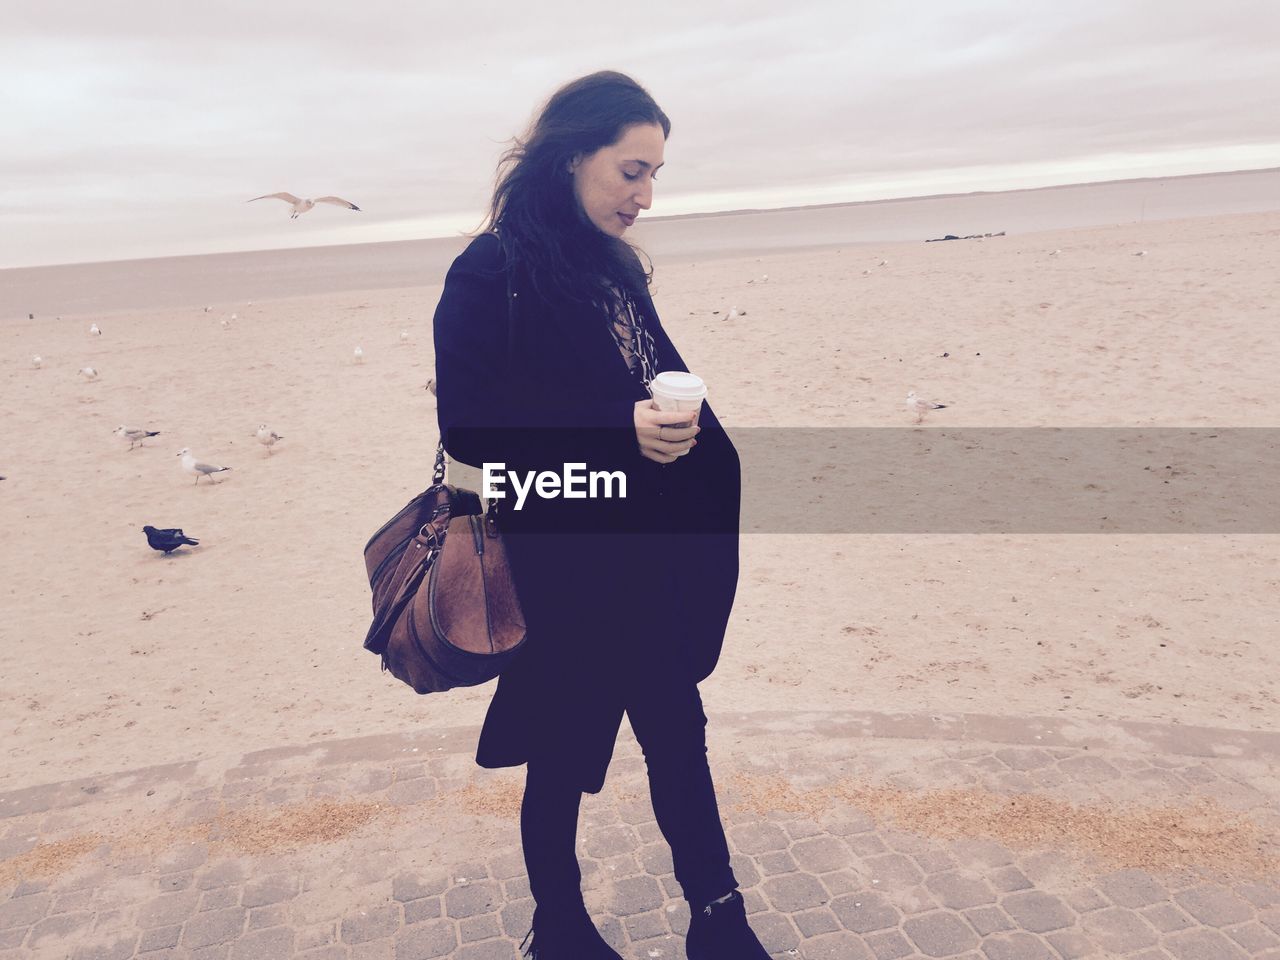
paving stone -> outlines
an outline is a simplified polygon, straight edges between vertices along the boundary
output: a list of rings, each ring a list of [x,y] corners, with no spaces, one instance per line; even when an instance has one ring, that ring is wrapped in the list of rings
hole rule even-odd
[[[437,920],[422,923],[407,929],[397,938],[395,953],[396,960],[429,960],[440,957],[449,957],[458,944],[457,935],[453,924],[446,920]]]
[[[1250,960],[1249,956],[1219,931],[1200,929],[1177,933],[1167,936],[1162,945],[1176,960]]]
[[[446,915],[455,918],[463,918],[497,909],[502,901],[501,891],[496,881],[486,880],[480,882],[463,886],[455,886],[447,890],[444,896],[444,906]]]
[[[992,840],[978,838],[953,841],[950,850],[962,868],[969,866],[980,872],[989,872],[996,868],[1013,864],[1013,857],[1010,851],[1002,845]]]
[[[291,929],[283,926],[257,930],[248,932],[231,947],[228,960],[265,960],[265,958],[286,958],[292,954],[295,936]]]
[[[350,954],[347,945],[329,945],[302,952],[294,955],[295,960],[348,960]]]
[[[994,756],[1012,769],[1022,771],[1033,770],[1055,763],[1053,755],[1043,749],[1035,748],[1009,748],[995,751]]]
[[[404,923],[409,924],[419,923],[424,920],[443,917],[443,902],[441,897],[437,896],[410,901],[404,904]]]
[[[588,856],[602,858],[631,853],[638,844],[634,831],[626,824],[619,824],[592,831],[583,845]]]
[[[245,868],[239,861],[220,861],[209,865],[197,874],[194,881],[197,888],[203,890],[233,885],[241,883],[245,877]]]
[[[238,905],[241,893],[241,889],[234,887],[225,887],[204,892],[201,896],[197,912],[207,912],[212,910],[223,909]]]
[[[1280,937],[1255,920],[1237,927],[1223,930],[1231,939],[1252,955],[1267,949],[1280,947]]]
[[[1063,898],[1070,908],[1078,914],[1083,914],[1108,907],[1111,903],[1101,894],[1093,888],[1083,887],[1065,894]]]
[[[1113,953],[1125,953],[1157,945],[1158,933],[1139,916],[1131,911],[1113,907],[1090,913],[1081,918],[1080,924],[1083,930],[1102,948]]]
[[[769,876],[783,875],[797,871],[799,868],[789,851],[784,850],[763,853],[758,855],[756,859],[757,866],[764,875]]]
[[[1280,886],[1269,882],[1259,881],[1239,884],[1235,887],[1236,893],[1245,898],[1257,908],[1262,909],[1273,906],[1280,905]]]
[[[248,929],[253,930],[267,928],[285,924],[288,919],[288,913],[287,904],[272,904],[274,905],[252,908],[249,912]]]
[[[193,890],[178,893],[166,894],[155,898],[139,907],[136,918],[137,927],[144,929],[181,923],[194,914],[201,895]]]
[[[775,909],[787,913],[791,913],[822,905],[829,899],[826,890],[817,878],[810,874],[798,872],[786,876],[767,879],[762,885],[764,894]]]
[[[906,886],[913,886],[922,882],[925,876],[910,858],[902,854],[895,853],[867,858],[863,861],[871,879],[883,885]]]
[[[458,924],[459,935],[461,942],[465,944],[484,940],[499,936],[502,932],[496,914],[485,914],[461,920]]]
[[[1042,939],[1025,932],[1015,932],[1007,934],[997,934],[984,940],[982,944],[982,953],[990,960],[1060,960]]]
[[[856,856],[867,857],[889,852],[889,848],[874,834],[868,833],[855,836],[843,838],[845,843]]]
[[[42,940],[71,938],[74,934],[91,928],[93,915],[87,912],[54,915],[44,918],[31,927],[26,940],[27,949],[31,949],[39,945]]]
[[[1099,950],[1092,940],[1079,930],[1069,929],[1046,934],[1044,938],[1063,960],[1081,960],[1099,956]]]
[[[953,871],[957,869],[957,863],[951,855],[941,850],[929,850],[924,852],[913,855],[913,859],[926,876]]]
[[[903,921],[902,927],[906,935],[922,953],[930,957],[953,957],[979,945],[980,939],[955,913],[940,911],[908,918]]]
[[[897,960],[915,953],[914,949],[901,932],[895,929],[871,934],[864,936],[864,942],[871,951],[876,960]]]
[[[814,873],[825,873],[848,865],[850,861],[848,848],[836,838],[828,836],[819,836],[797,841],[792,846],[790,851],[796,863],[801,869]]]
[[[991,933],[1014,929],[1014,923],[1004,912],[997,907],[979,907],[962,911],[964,917],[981,937]]]
[[[821,934],[841,930],[840,922],[830,910],[824,907],[799,912],[792,915],[791,920],[805,939],[806,948],[809,940]]]
[[[37,894],[16,899],[0,904],[0,930],[18,927],[28,927],[44,917],[52,901],[52,896],[48,894]]]
[[[249,908],[269,905],[288,901],[298,894],[300,887],[297,875],[281,873],[253,880],[245,884],[241,900],[242,905]]]
[[[504,931],[507,936],[518,940],[524,938],[531,928],[534,905],[532,898],[527,898],[507,903],[501,908],[500,915]]]
[[[1035,933],[1044,933],[1070,926],[1076,921],[1074,915],[1062,900],[1055,896],[1039,891],[1026,891],[1005,896],[999,904],[1005,911],[1022,929]]]
[[[806,939],[803,944],[803,960],[873,960],[873,955],[863,941],[854,934],[842,930],[833,933],[819,935]]]
[[[76,947],[71,956],[72,960],[126,960],[133,956],[138,938],[137,933],[101,940],[91,943],[86,943]]]
[[[186,890],[192,886],[194,876],[193,872],[181,872],[166,875],[157,879],[156,884],[157,889],[163,892],[172,892]],[[146,866],[146,858],[140,858],[135,862],[137,869],[130,872],[136,875],[144,870]]]
[[[182,928],[180,924],[166,927],[158,927],[143,931],[140,937],[137,949],[139,953],[155,950],[170,948],[177,946]]]
[[[1251,904],[1222,887],[1205,885],[1173,895],[1173,899],[1184,911],[1202,923],[1216,927],[1222,927],[1244,922],[1254,917],[1254,911]]]
[[[926,879],[925,885],[937,898],[942,905],[954,909],[965,909],[995,903],[997,899],[996,894],[985,881],[977,877],[963,875],[957,872],[951,872],[931,876]]]
[[[23,879],[16,886],[10,895],[11,899],[16,899],[27,896],[48,891],[51,884],[49,880],[45,879],[38,880],[30,879]]]
[[[853,932],[862,934],[897,926],[900,916],[899,911],[880,894],[873,891],[863,891],[844,895],[833,900],[830,906],[845,928]]]
[[[408,874],[401,874],[393,878],[392,895],[395,900],[405,902],[421,898],[443,894],[448,885],[448,880],[443,877],[424,878],[416,875]]]
[[[1168,933],[1186,929],[1195,925],[1194,921],[1181,910],[1171,902],[1155,904],[1137,912],[1141,916],[1157,930],[1163,933]]]
[[[399,929],[401,922],[400,906],[395,903],[372,906],[355,914],[344,917],[341,922],[340,932],[341,940],[348,944],[357,944],[380,939],[392,935]]]
[[[1009,893],[1031,889],[1033,885],[1023,872],[1016,866],[1008,866],[996,870],[990,876],[992,885],[997,890],[1004,893]]]
[[[624,918],[623,926],[631,942],[662,936],[669,932],[665,918],[660,910],[654,910]]]
[[[757,856],[766,852],[786,850],[790,842],[785,832],[775,824],[766,821],[762,822],[729,827],[727,833],[739,851]]]
[[[504,940],[488,942],[464,945],[459,952],[455,954],[456,960],[518,960],[515,946]]]
[[[1097,881],[1100,891],[1118,906],[1133,909],[1168,900],[1169,895],[1167,890],[1146,872],[1134,869],[1129,869],[1105,875]]]
[[[210,945],[225,943],[239,936],[243,929],[247,918],[247,910],[238,907],[197,914],[185,923],[181,940],[182,945],[191,951]]]
[[[665,898],[660,886],[652,877],[641,875],[616,881],[613,886],[612,910],[617,917],[623,918],[655,909],[661,906]]]
[[[181,872],[189,872],[205,863],[208,858],[208,848],[202,843],[193,842],[182,846],[173,848],[167,851],[155,860],[151,865],[152,872],[162,874]]]

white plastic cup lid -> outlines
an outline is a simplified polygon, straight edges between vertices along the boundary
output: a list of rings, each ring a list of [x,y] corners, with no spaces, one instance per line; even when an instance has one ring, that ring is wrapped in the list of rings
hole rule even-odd
[[[663,395],[675,399],[684,399],[697,400],[705,397],[707,392],[706,386],[700,377],[691,373],[676,371],[660,372],[651,382],[651,391],[660,391]]]

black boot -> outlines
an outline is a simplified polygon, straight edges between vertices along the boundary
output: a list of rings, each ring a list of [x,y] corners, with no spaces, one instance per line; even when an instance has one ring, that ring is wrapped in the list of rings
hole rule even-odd
[[[535,908],[531,929],[520,946],[533,935],[525,955],[532,960],[624,960],[621,956],[608,945],[595,926],[584,906],[551,909],[538,904]]]
[[[687,960],[770,960],[770,956],[747,923],[744,901],[741,892],[735,888],[724,900],[711,902],[702,909],[692,913],[685,945]]]

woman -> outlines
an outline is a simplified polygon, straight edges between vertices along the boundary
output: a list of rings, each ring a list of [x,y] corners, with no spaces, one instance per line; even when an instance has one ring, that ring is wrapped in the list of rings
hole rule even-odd
[[[751,960],[768,956],[746,922],[707,764],[704,714],[697,684],[715,668],[736,588],[738,567],[739,460],[710,406],[704,403],[696,423],[653,407],[647,384],[658,372],[689,370],[663,329],[646,288],[650,277],[623,236],[641,209],[648,209],[671,123],[644,89],[622,74],[605,71],[572,81],[549,98],[526,137],[507,153],[485,226],[450,267],[434,320],[439,427],[449,456],[475,466],[500,463],[520,476],[577,462],[626,475],[626,498],[590,500],[529,496],[518,511],[503,499],[498,514],[529,634],[523,650],[501,674],[481,732],[476,759],[485,768],[528,764],[520,827],[535,910],[529,956],[542,960],[618,958],[593,926],[583,901],[575,849],[581,794],[601,791],[624,711],[644,752],[655,813],[692,916],[685,946],[690,960]]]

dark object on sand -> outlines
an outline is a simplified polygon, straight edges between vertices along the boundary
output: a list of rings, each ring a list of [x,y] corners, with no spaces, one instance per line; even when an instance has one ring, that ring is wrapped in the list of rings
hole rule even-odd
[[[197,545],[200,541],[186,536],[181,528],[167,528],[159,529],[148,525],[141,528],[147,537],[148,544],[153,550],[161,551],[166,555],[183,545]]]
[[[1001,231],[997,233],[987,233],[980,235],[969,235],[964,237],[948,234],[941,238],[930,238],[924,242],[934,242],[946,240],[971,239],[978,239],[1005,236],[1005,231]]]

